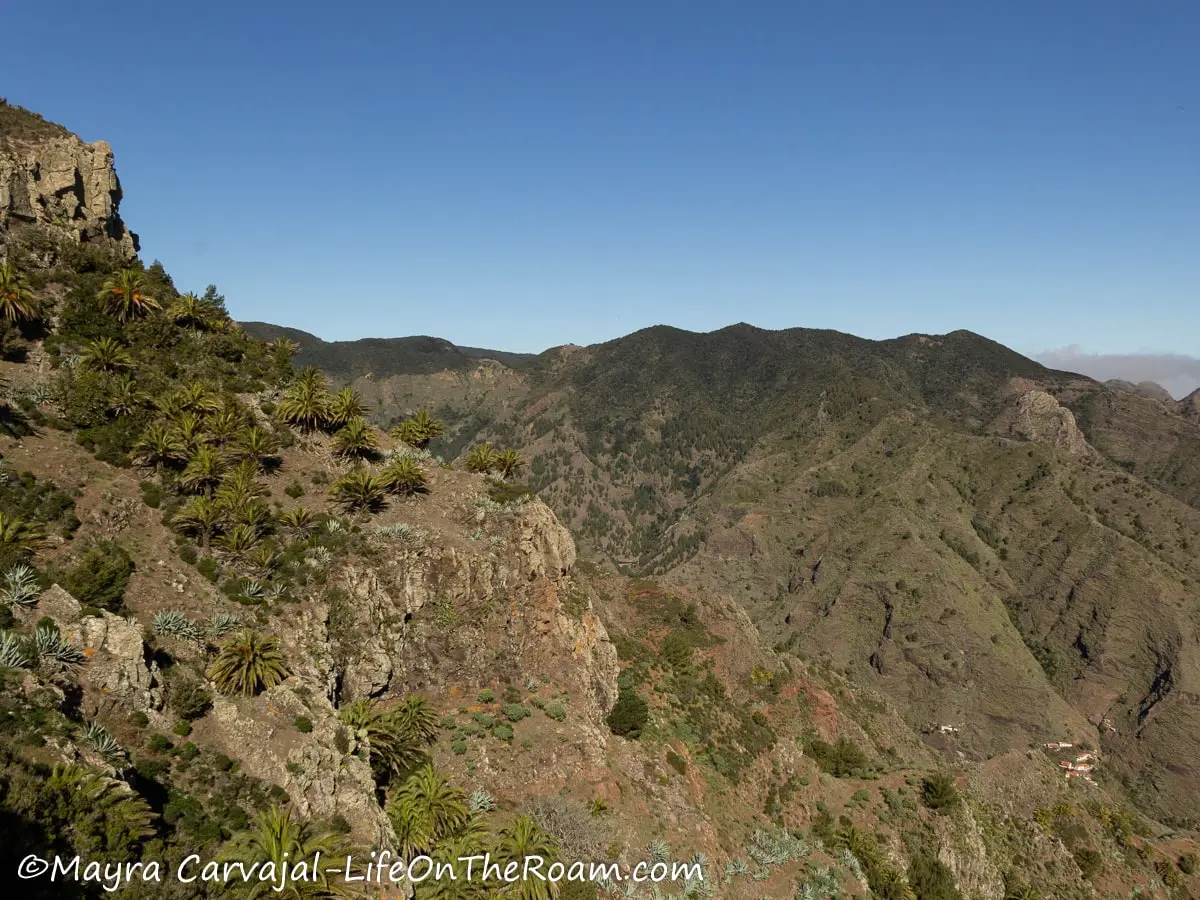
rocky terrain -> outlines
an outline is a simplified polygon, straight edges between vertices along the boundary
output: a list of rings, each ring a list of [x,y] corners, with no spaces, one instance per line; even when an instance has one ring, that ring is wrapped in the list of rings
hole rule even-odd
[[[448,859],[483,848],[508,857],[535,849],[564,860],[696,862],[705,876],[660,884],[399,885],[399,896],[1032,898],[1189,897],[1200,893],[1196,834],[1197,638],[1198,430],[1186,409],[1047,369],[975,335],[913,336],[879,344],[824,331],[765,332],[742,325],[707,336],[657,328],[599,347],[555,349],[531,361],[419,337],[375,346],[368,371],[306,369],[302,332],[234,324],[219,293],[181,294],[161,265],[144,266],[120,217],[111,155],[16,107],[0,106],[0,163],[8,173],[3,234],[9,308],[0,369],[8,395],[0,438],[0,717],[0,868],[36,851],[124,862],[186,856],[265,861],[384,847]],[[125,884],[118,897],[228,896],[221,888]],[[28,882],[21,896],[101,896],[102,887]],[[353,886],[310,884],[300,897],[353,893]],[[327,362],[346,356],[330,344],[306,351]],[[421,406],[446,423],[442,434],[416,414]],[[480,451],[486,438],[522,457]]]

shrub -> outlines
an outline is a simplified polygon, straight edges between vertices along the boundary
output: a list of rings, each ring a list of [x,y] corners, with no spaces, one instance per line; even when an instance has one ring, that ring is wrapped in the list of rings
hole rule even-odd
[[[304,495],[305,491],[304,487],[297,479],[293,479],[293,481],[284,488],[284,493],[289,497],[295,499]]]
[[[509,703],[504,708],[505,717],[512,723],[518,722],[527,717],[532,713],[524,706],[518,703]]]
[[[452,751],[457,755],[462,755],[466,753],[467,749],[467,745],[465,741],[461,740],[456,740],[451,744]]]
[[[920,852],[912,859],[908,874],[909,882],[916,896],[924,900],[963,900],[956,886],[951,872],[937,857],[925,852]]]
[[[195,674],[182,667],[176,667],[171,670],[167,680],[167,697],[169,705],[184,720],[193,721],[202,717],[211,707],[212,695],[206,683]]]
[[[198,558],[198,551],[192,544],[184,543],[179,546],[178,551],[178,555],[183,562],[189,565],[196,565]]]
[[[1073,855],[1083,877],[1089,880],[1099,873],[1102,866],[1102,858],[1099,852],[1091,848],[1084,847],[1075,851]]]
[[[185,719],[181,719],[173,728],[173,733],[182,737],[186,737],[191,734],[192,728],[190,722]]]
[[[959,802],[960,798],[953,778],[945,774],[936,774],[925,780],[922,786],[922,799],[927,807],[944,814],[952,810]]]
[[[164,496],[163,488],[155,482],[145,481],[140,483],[140,488],[143,500],[148,507],[155,509],[159,508]]]
[[[477,698],[480,703],[491,703],[494,699],[494,692],[489,688],[484,688],[479,693]]]
[[[150,749],[159,752],[163,752],[168,751],[171,747],[171,741],[167,735],[160,733],[153,733],[150,737],[148,742]]]
[[[561,702],[553,701],[544,706],[543,710],[546,715],[556,721],[563,721],[566,716],[566,708]]]
[[[494,726],[493,731],[494,736],[499,739],[505,741],[512,741],[514,732],[511,726],[503,723],[501,723]]]
[[[307,717],[302,715],[296,717],[293,723],[295,728],[302,733],[311,733],[313,729],[313,722]]]
[[[59,580],[62,587],[83,604],[95,606],[112,611],[120,610],[124,597],[124,591],[134,570],[134,563],[128,552],[120,545],[110,540],[90,546],[79,563]]]
[[[841,737],[832,745],[820,739],[812,739],[806,745],[806,751],[822,771],[839,778],[851,777],[855,772],[865,770],[868,765],[867,757],[859,747],[847,738]]]
[[[219,578],[219,566],[216,560],[210,556],[204,556],[196,565],[197,570],[200,574],[211,582],[216,583]]]
[[[648,722],[649,712],[647,702],[631,688],[622,688],[619,693],[618,700],[608,715],[606,721],[610,729],[614,734],[636,740]]]
[[[138,728],[145,728],[149,723],[149,719],[145,712],[140,711],[136,711],[130,714],[129,719],[130,724]]]

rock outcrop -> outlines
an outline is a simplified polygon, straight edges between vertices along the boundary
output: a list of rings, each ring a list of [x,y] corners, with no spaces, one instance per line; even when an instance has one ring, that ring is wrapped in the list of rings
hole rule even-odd
[[[1090,455],[1094,453],[1076,422],[1072,412],[1059,404],[1056,398],[1045,391],[1033,390],[1022,395],[1017,402],[1016,416],[1011,428],[1014,433],[1029,440],[1054,446],[1072,455]]]
[[[385,567],[347,567],[340,578],[348,600],[341,609],[331,609],[330,640],[340,646],[341,692],[346,697],[378,696],[391,692],[438,689],[449,683],[485,685],[501,679],[523,680],[530,673],[562,671],[587,703],[590,716],[600,719],[616,700],[617,656],[602,623],[590,608],[569,616],[560,601],[560,593],[567,589],[576,551],[570,535],[544,504],[532,501],[504,514],[503,541],[483,553],[432,542],[428,547],[400,549]]]
[[[147,663],[141,625],[105,611],[101,616],[85,616],[70,633],[71,640],[83,647],[86,659],[84,678],[93,688],[135,710],[147,711],[159,708],[162,703],[161,681],[157,665]]]
[[[0,244],[6,243],[23,230],[33,228],[57,241],[80,243],[105,243],[127,258],[138,252],[138,237],[126,228],[118,213],[122,193],[110,145],[101,140],[91,144],[16,107],[0,103]]]

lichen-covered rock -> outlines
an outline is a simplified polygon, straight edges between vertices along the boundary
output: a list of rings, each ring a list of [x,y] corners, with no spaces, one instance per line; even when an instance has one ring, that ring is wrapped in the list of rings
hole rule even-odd
[[[1055,397],[1045,391],[1033,390],[1022,395],[1017,402],[1016,416],[1011,427],[1013,432],[1030,440],[1056,447],[1072,455],[1090,455],[1094,452],[1078,427],[1071,411],[1061,406]]]
[[[99,616],[84,617],[74,628],[63,632],[71,641],[84,649],[86,663],[82,671],[83,677],[93,688],[122,702],[133,709],[146,711],[159,708],[162,703],[161,681],[157,664],[147,663],[141,627],[135,622],[129,621],[106,611]]]

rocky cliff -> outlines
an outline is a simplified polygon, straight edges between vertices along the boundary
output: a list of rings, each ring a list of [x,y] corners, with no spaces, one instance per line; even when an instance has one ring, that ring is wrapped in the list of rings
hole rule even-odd
[[[132,258],[138,250],[138,237],[126,228],[118,213],[122,193],[110,145],[102,140],[90,144],[18,107],[0,102],[0,240],[6,243],[16,237],[47,236],[54,242],[107,243],[125,258]]]

